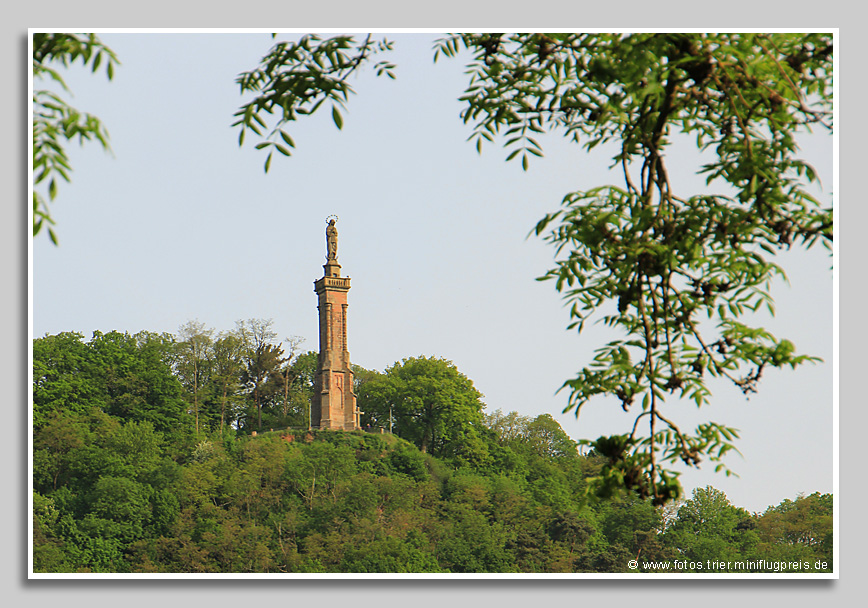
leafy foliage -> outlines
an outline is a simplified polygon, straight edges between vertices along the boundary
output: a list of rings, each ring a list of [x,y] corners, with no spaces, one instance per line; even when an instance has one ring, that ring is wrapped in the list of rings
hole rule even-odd
[[[833,498],[831,494],[814,493],[808,496],[800,496],[794,500],[785,500],[779,505],[768,508],[757,523],[756,532],[759,538],[758,549],[782,561],[799,560],[813,563],[820,558],[832,567],[833,545]]]
[[[71,168],[63,142],[77,140],[81,143],[91,140],[97,140],[104,149],[109,149],[108,132],[97,117],[80,111],[72,107],[62,95],[47,89],[37,88],[39,82],[47,80],[59,85],[64,93],[71,94],[57,66],[67,68],[80,59],[83,66],[89,67],[94,73],[104,64],[107,77],[111,80],[118,61],[113,51],[102,43],[95,34],[81,35],[58,33],[35,33],[33,37],[33,56],[32,71],[34,83],[33,102],[33,160],[32,168],[34,179],[33,204],[33,237],[46,225],[49,237],[56,246],[58,238],[52,227],[53,223],[48,205],[56,198],[60,179],[69,183]],[[38,191],[37,186],[47,187],[47,195]]]
[[[830,561],[830,543],[800,544],[792,539],[810,537],[812,526],[830,516],[824,507],[810,523],[796,523],[783,532],[775,515],[806,500],[788,501],[759,517],[733,507],[711,487],[686,503],[664,531],[660,509],[635,496],[591,504],[566,479],[582,473],[550,459],[546,473],[565,495],[565,502],[553,501],[535,489],[539,463],[490,474],[467,466],[447,466],[397,438],[360,433],[279,433],[225,440],[217,435],[170,458],[161,438],[135,422],[117,426],[107,433],[94,426],[91,447],[69,446],[63,457],[69,473],[56,488],[40,482],[40,458],[35,458],[34,509],[34,570],[42,572],[626,572],[628,560],[640,555],[646,560],[798,559]],[[410,454],[426,463],[412,476],[403,471]],[[121,438],[123,434],[155,438],[132,449]],[[37,454],[46,448],[42,429]],[[91,452],[90,459],[74,455],[75,451]],[[88,463],[105,463],[94,471]]]
[[[613,163],[622,168],[623,186],[604,186],[565,196],[564,209],[543,217],[534,230],[554,246],[560,260],[546,276],[567,299],[578,331],[595,314],[625,335],[598,349],[592,363],[564,385],[571,393],[568,408],[577,411],[595,395],[615,395],[626,411],[641,398],[641,410],[629,435],[587,442],[609,454],[613,465],[604,471],[604,483],[624,484],[663,503],[679,494],[677,481],[663,463],[698,464],[703,457],[718,462],[732,447],[736,431],[714,422],[700,425],[691,435],[661,412],[669,395],[706,405],[711,395],[704,375],[728,377],[746,393],[753,392],[766,367],[795,367],[814,358],[796,354],[793,345],[741,320],[764,305],[773,311],[769,285],[783,270],[764,256],[799,241],[809,247],[816,242],[831,243],[832,212],[806,192],[803,180],[816,181],[813,169],[795,156],[797,130],[814,125],[831,129],[831,36],[773,35],[603,34],[454,36],[441,42],[438,50],[452,56],[461,45],[474,52],[463,120],[472,123],[477,144],[503,134],[510,157],[542,154],[532,133],[557,130],[589,150],[610,142],[617,145]],[[722,193],[680,196],[665,164],[665,151],[676,137],[695,136],[698,151],[715,153],[698,171]],[[638,424],[644,419],[648,432],[640,436]]]
[[[239,118],[232,126],[239,126],[239,145],[243,145],[246,133],[250,131],[263,138],[263,129],[269,129],[267,121],[275,113],[278,117],[276,123],[256,148],[268,150],[264,166],[265,172],[269,170],[274,151],[289,157],[296,143],[283,127],[300,116],[313,114],[326,102],[330,102],[332,118],[336,127],[342,130],[343,120],[341,112],[353,90],[347,81],[349,76],[375,54],[391,49],[392,43],[387,40],[374,41],[369,34],[361,43],[351,36],[339,36],[323,40],[315,35],[306,35],[296,42],[282,42],[275,44],[256,69],[242,74],[237,79],[241,93],[255,93],[257,97],[242,106],[235,116]],[[394,78],[393,70],[395,66],[386,61],[380,61],[373,66],[377,74]]]
[[[515,451],[533,454],[544,458],[561,459],[568,459],[577,457],[577,443],[568,436],[553,417],[549,414],[543,414],[534,418],[518,415],[515,411],[505,415],[500,409],[489,415],[484,415],[484,424],[494,433],[498,444],[508,446]]]
[[[407,358],[387,369],[384,374],[371,379],[358,390],[359,407],[366,412],[366,420],[388,429],[390,417],[394,424],[394,433],[417,445],[421,451],[439,455],[461,455],[468,460],[485,458],[485,450],[479,436],[482,420],[481,394],[474,388],[472,382],[449,361],[431,357]]]
[[[605,501],[589,500],[591,483],[604,466],[604,455],[582,456],[552,416],[523,417],[514,412],[482,415],[478,392],[447,360],[429,358],[406,359],[383,374],[370,371],[360,389],[372,398],[389,385],[404,395],[400,430],[418,446],[390,433],[315,431],[295,428],[248,435],[242,426],[210,425],[210,380],[190,382],[189,339],[209,332],[193,323],[184,342],[167,335],[98,333],[87,343],[77,333],[43,337],[34,346],[33,515],[33,569],[40,572],[625,572],[630,559],[700,558],[707,555],[831,561],[831,495],[800,497],[755,516],[733,506],[713,487],[697,492],[664,522],[664,511],[649,499],[621,490]],[[423,404],[437,394],[437,382],[444,384],[442,398],[464,404],[464,409],[442,408],[435,433],[427,435]],[[450,424],[464,427],[461,443],[470,439],[471,453],[450,439]],[[199,429],[193,424],[194,391],[202,398]],[[296,358],[298,377],[304,377],[310,353]],[[244,323],[266,338],[268,322]],[[277,412],[264,408],[264,421],[272,422]],[[174,419],[161,404],[173,403]],[[418,449],[429,436],[427,453]]]
[[[755,525],[749,513],[742,509],[732,506],[724,493],[711,487],[695,489],[692,498],[688,500],[679,508],[677,520],[667,528],[665,539],[671,545],[677,546],[683,556],[691,561],[735,561],[751,553],[755,548],[758,538],[753,529]]]
[[[102,333],[97,331],[89,342],[84,343],[81,334],[65,333],[34,340],[33,406],[35,427],[39,428],[55,413],[89,414],[94,408],[123,420],[148,421],[159,431],[172,433],[185,425],[187,414],[183,387],[171,369],[174,353],[174,339],[169,335],[144,332],[133,335],[117,332]]]
[[[833,38],[828,34],[575,33],[571,34],[451,34],[435,43],[434,59],[470,56],[461,115],[480,153],[486,143],[502,141],[508,161],[517,160],[526,171],[532,158],[543,156],[542,134],[557,133],[590,151],[608,149],[622,181],[565,195],[561,209],[543,217],[532,231],[555,247],[556,266],[540,280],[551,280],[570,306],[571,327],[581,331],[589,319],[599,319],[620,336],[597,349],[595,359],[562,387],[570,392],[567,410],[578,414],[585,403],[599,396],[615,397],[625,411],[637,411],[629,433],[583,442],[609,458],[596,485],[603,495],[623,486],[663,503],[681,495],[675,464],[694,466],[707,459],[729,475],[722,458],[734,448],[737,431],[713,420],[686,431],[664,408],[672,401],[690,400],[698,407],[711,402],[709,378],[724,377],[750,395],[768,368],[795,367],[818,359],[797,352],[794,344],[750,323],[758,309],[774,312],[770,283],[785,272],[774,260],[775,253],[795,245],[832,247],[833,210],[810,194],[807,187],[818,180],[813,168],[798,157],[798,137],[812,127],[831,131]],[[289,109],[298,100],[348,99],[344,89],[320,77],[322,54],[336,45],[345,49],[352,41],[340,37],[317,42],[308,55],[273,53],[262,64],[280,80],[254,75],[261,107],[288,99],[279,127],[300,116]],[[675,142],[694,139],[699,164],[692,169],[706,178],[708,193],[684,193],[668,170],[665,154]],[[340,81],[362,65],[363,52],[340,61]],[[254,105],[246,105],[239,126],[252,125]],[[310,47],[310,40],[281,48]],[[303,91],[301,98],[285,91]]]

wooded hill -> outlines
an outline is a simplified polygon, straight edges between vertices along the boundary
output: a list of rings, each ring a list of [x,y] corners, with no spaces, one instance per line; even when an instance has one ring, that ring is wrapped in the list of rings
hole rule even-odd
[[[212,349],[191,365],[189,341],[165,334],[95,333],[90,342],[71,332],[34,340],[33,435],[33,571],[38,572],[275,572],[643,572],[643,562],[679,559],[700,564],[716,561],[789,562],[824,563],[832,570],[832,495],[817,493],[788,500],[759,514],[733,506],[722,492],[710,487],[694,491],[691,498],[661,507],[624,492],[602,501],[588,493],[589,484],[606,465],[606,456],[592,452],[584,456],[551,416],[526,417],[495,411],[487,415],[473,384],[445,359],[409,358],[382,373],[359,369],[357,391],[368,424],[378,428],[390,413],[394,433],[259,429],[259,423],[305,422],[305,355],[286,357],[278,346],[265,340],[259,347],[278,363],[256,383],[250,362],[257,359],[242,348],[235,377],[220,375]],[[631,571],[627,562],[638,557],[640,567]]]

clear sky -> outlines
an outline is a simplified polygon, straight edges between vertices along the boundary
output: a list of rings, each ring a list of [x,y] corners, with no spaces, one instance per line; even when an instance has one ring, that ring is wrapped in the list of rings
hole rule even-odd
[[[254,68],[274,42],[269,34],[141,34],[101,33],[122,62],[112,82],[79,67],[68,72],[73,105],[99,116],[110,131],[113,154],[105,154],[97,145],[71,146],[72,184],[63,184],[52,210],[61,246],[55,248],[44,235],[32,243],[32,337],[67,331],[175,332],[193,318],[219,330],[231,330],[238,319],[271,318],[280,339],[301,335],[306,349],[317,350],[317,312],[313,281],[323,275],[325,217],[339,215],[341,273],[354,279],[349,294],[348,342],[353,363],[379,371],[408,356],[433,355],[451,359],[484,395],[488,410],[517,411],[523,415],[552,414],[575,440],[628,431],[634,419],[608,400],[587,404],[580,419],[562,412],[568,397],[557,389],[591,359],[594,349],[617,335],[593,326],[580,335],[566,330],[569,314],[551,283],[534,281],[553,266],[553,249],[529,233],[543,214],[556,210],[566,193],[618,181],[605,150],[589,154],[557,137],[544,138],[545,158],[534,161],[526,173],[494,144],[479,155],[458,115],[466,81],[461,60],[432,61],[432,34],[393,34],[397,80],[374,77],[370,71],[351,81],[358,94],[352,97],[340,132],[327,111],[289,128],[298,146],[293,158],[276,157],[267,176],[263,171],[264,153],[254,150],[251,138],[239,149],[232,115],[243,102],[234,78],[242,71]],[[792,339],[799,351],[822,357],[825,362],[791,371],[767,371],[757,393],[747,400],[735,386],[715,385],[713,403],[699,410],[691,403],[667,402],[666,415],[686,427],[708,419],[741,429],[740,451],[726,460],[739,478],[714,474],[711,465],[682,476],[686,491],[710,484],[725,492],[733,503],[756,512],[800,493],[833,491],[833,314],[831,257],[819,247],[809,252],[792,251],[781,259],[791,281],[775,285],[778,316],[758,321],[777,335]],[[804,139],[804,154],[824,180],[820,200],[831,201],[833,156],[832,137],[816,136]],[[691,194],[705,182],[692,174],[700,161],[689,144],[672,151],[668,163],[677,187]]]

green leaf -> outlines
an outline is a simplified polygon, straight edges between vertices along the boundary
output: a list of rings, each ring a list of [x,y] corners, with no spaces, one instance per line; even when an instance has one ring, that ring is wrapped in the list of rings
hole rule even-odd
[[[286,144],[294,148],[295,146],[294,142],[290,136],[285,132],[281,130],[282,131],[279,131],[281,137]]]
[[[337,108],[337,106],[332,106],[332,117],[335,124],[340,131],[343,125],[343,121],[340,113]]]

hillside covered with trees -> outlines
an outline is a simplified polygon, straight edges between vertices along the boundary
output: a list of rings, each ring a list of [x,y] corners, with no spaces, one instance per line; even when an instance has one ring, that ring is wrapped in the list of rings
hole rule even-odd
[[[711,403],[713,379],[725,379],[748,396],[771,369],[795,368],[821,360],[817,354],[803,353],[792,338],[774,335],[758,311],[774,312],[778,280],[787,278],[781,253],[833,248],[834,201],[805,146],[815,132],[831,143],[834,123],[834,32],[574,32],[450,33],[431,41],[434,63],[460,63],[465,77],[463,93],[456,90],[461,117],[478,152],[500,146],[524,172],[551,147],[549,136],[561,137],[591,157],[603,155],[610,169],[588,183],[570,184],[534,226],[532,233],[550,245],[555,259],[543,276],[568,305],[570,330],[601,322],[612,331],[595,348],[595,358],[562,385],[569,392],[568,410],[578,413],[585,404],[604,395],[634,418],[630,433],[599,437],[595,446],[611,456],[601,475],[604,486],[629,488],[662,504],[680,494],[675,466],[717,462],[736,447],[736,429],[708,419],[688,428],[670,409],[673,402]],[[263,155],[266,174],[276,159],[295,155],[295,128],[318,111],[329,114],[340,131],[360,76],[395,80],[394,40],[373,33],[276,35],[261,60],[235,77],[240,97],[232,122],[241,148],[246,141]],[[57,245],[52,209],[60,186],[71,179],[67,144],[96,141],[108,150],[108,132],[96,116],[74,109],[63,75],[76,62],[112,79],[119,57],[94,34],[36,32],[32,34],[33,117],[32,235],[45,234]],[[390,113],[410,107],[413,123],[433,125],[427,104],[401,101]],[[256,374],[243,382],[252,383],[257,427],[268,388]],[[198,367],[185,371],[193,388],[197,429],[200,410]],[[328,163],[329,170],[313,182],[344,174],[349,166]],[[687,142],[694,152],[669,165],[669,158]],[[262,351],[260,373],[277,353]],[[701,177],[699,189],[687,176]]]
[[[596,450],[584,455],[549,414],[530,417],[487,410],[472,382],[448,361],[431,357],[408,358],[381,373],[356,367],[356,390],[369,432],[308,431],[307,412],[317,354],[299,352],[299,340],[289,340],[287,349],[275,341],[268,321],[250,320],[219,334],[197,323],[187,323],[178,334],[95,332],[89,341],[76,332],[47,336],[33,342],[33,572],[209,573],[410,572],[649,572],[648,562],[680,561],[679,571],[732,571],[712,563],[730,560],[748,563],[741,571],[768,571],[768,562],[809,564],[800,571],[832,571],[832,495],[815,493],[769,507],[764,513],[750,513],[731,504],[723,493],[711,487],[695,490],[690,498],[660,505],[623,491],[601,500],[588,491],[609,460]]]

